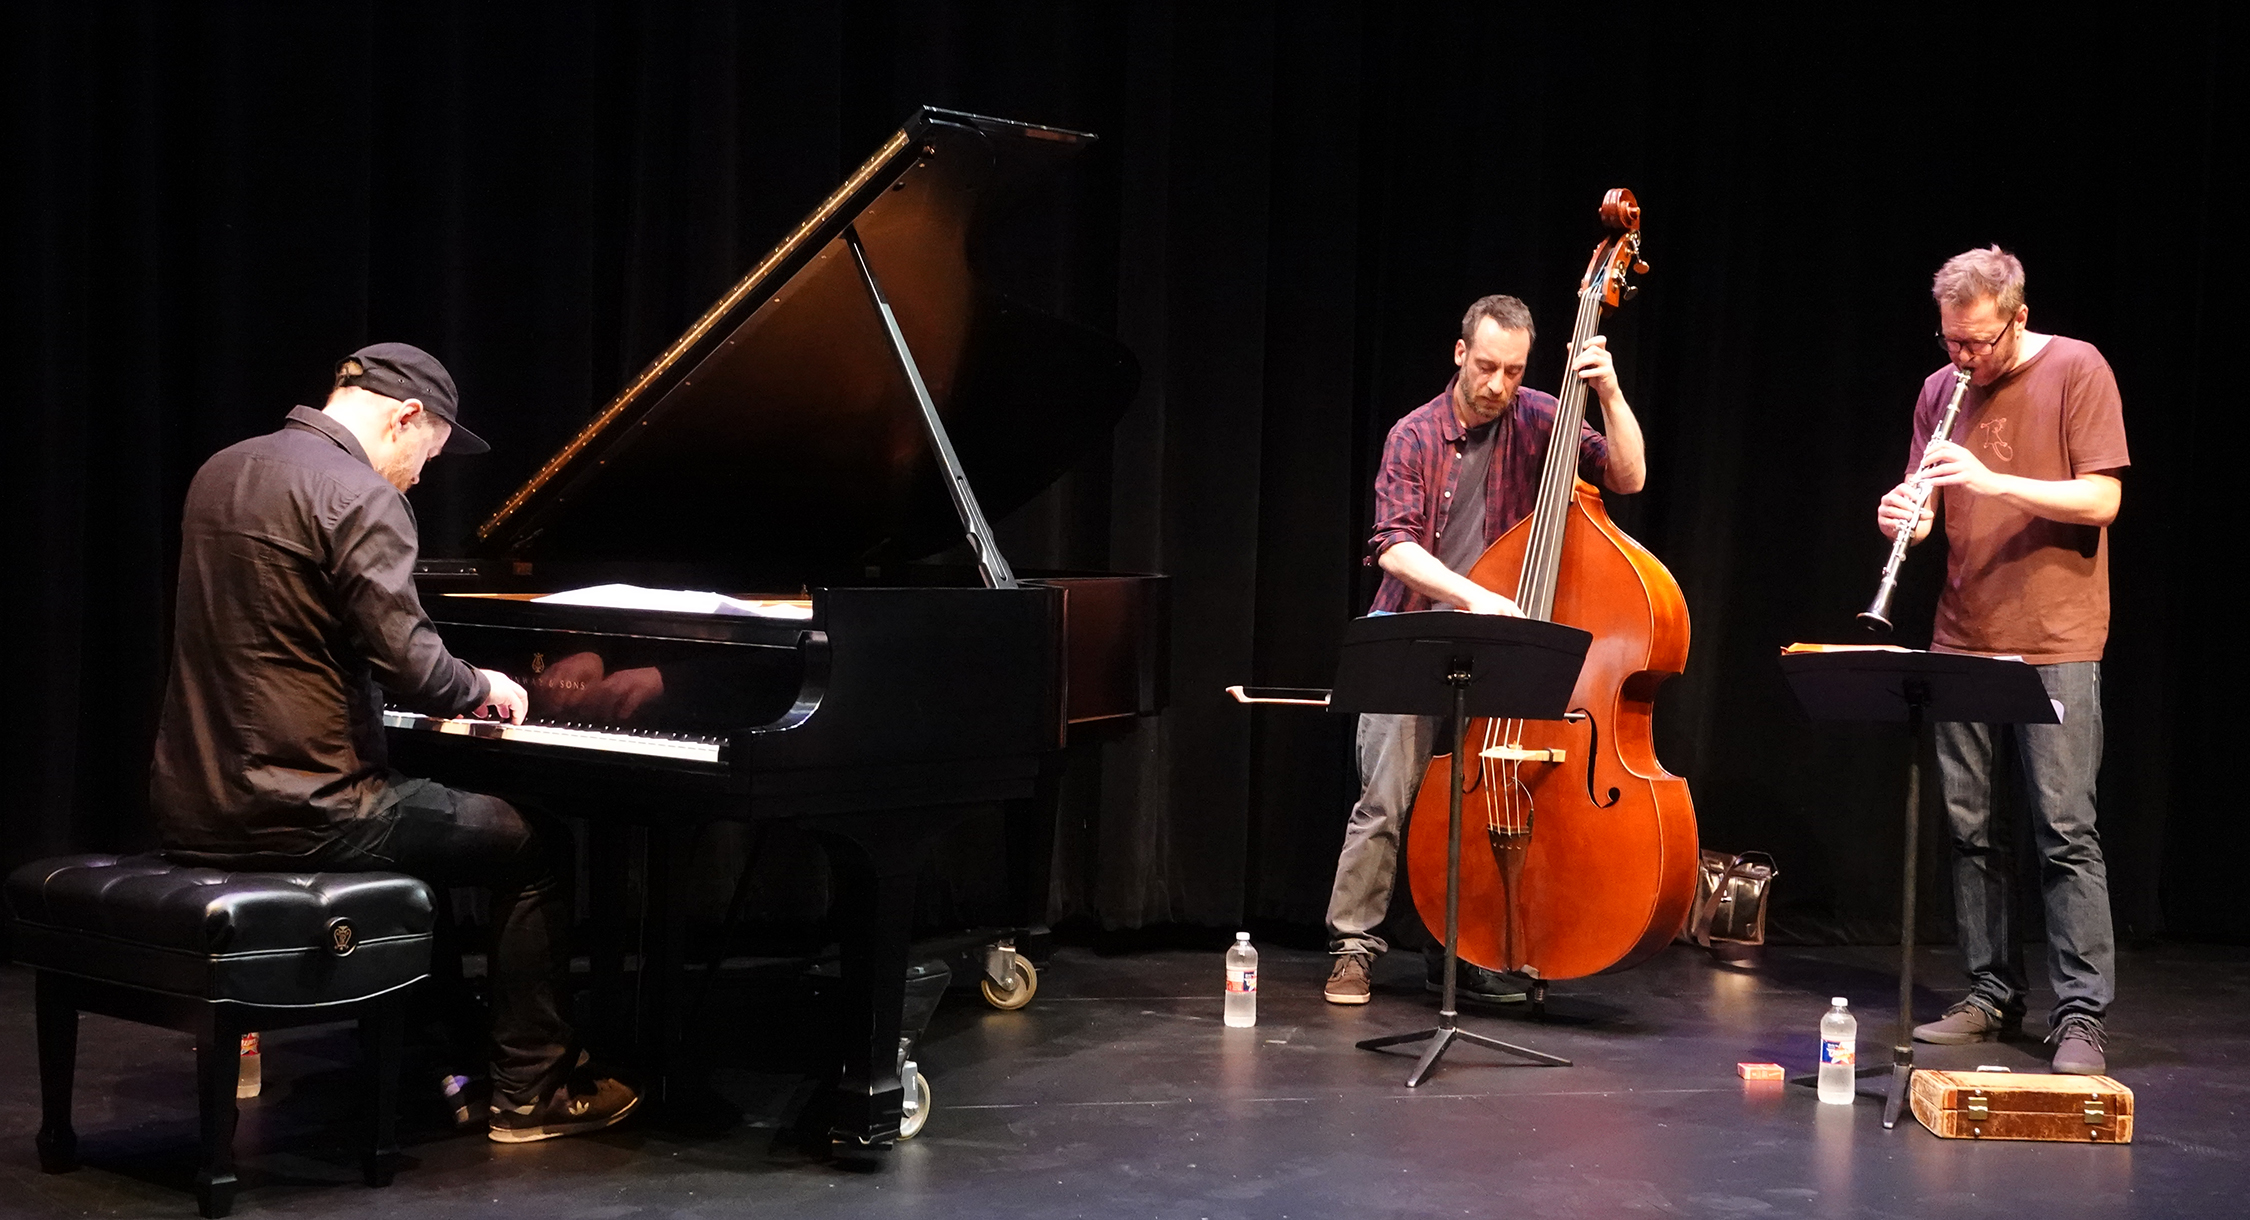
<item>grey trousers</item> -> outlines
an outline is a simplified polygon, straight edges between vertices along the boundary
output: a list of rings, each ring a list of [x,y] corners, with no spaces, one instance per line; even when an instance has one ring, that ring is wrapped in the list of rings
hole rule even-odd
[[[2027,807],[2036,852],[2047,933],[2047,974],[2058,999],[2050,1020],[2076,1013],[2101,1019],[2114,997],[2115,949],[2104,858],[2096,825],[2096,782],[2103,746],[2099,661],[2036,666],[2050,698],[2064,705],[2063,723],[2052,725],[1993,725],[1941,722],[1934,726],[1938,766],[1954,850],[1954,894],[1958,934],[1971,984],[1970,998],[2007,1017],[2022,1015],[2028,994],[2016,903],[2016,855],[2006,818],[1995,816],[1999,786],[2013,777],[2020,802]]]
[[[1377,932],[1391,901],[1403,829],[1432,756],[1440,719],[1432,717],[1362,713],[1357,725],[1357,753],[1363,792],[1351,812],[1326,915],[1332,953],[1382,954],[1389,947]]]

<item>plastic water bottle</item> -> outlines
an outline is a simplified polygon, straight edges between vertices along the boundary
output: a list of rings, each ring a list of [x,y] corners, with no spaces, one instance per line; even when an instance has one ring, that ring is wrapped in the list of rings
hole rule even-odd
[[[1256,1006],[1258,954],[1252,946],[1248,932],[1240,932],[1225,955],[1226,980],[1224,1022],[1228,1027],[1250,1027],[1256,1025]]]
[[[1821,1051],[1818,1072],[1817,1092],[1819,1101],[1826,1104],[1851,1105],[1855,1098],[1856,1041],[1857,1021],[1848,1010],[1848,1003],[1845,997],[1833,997],[1831,1009],[1823,1016],[1820,1025]]]
[[[242,1036],[240,1042],[239,1065],[236,1095],[238,1099],[247,1099],[259,1096],[262,1086],[262,1057],[258,1033],[250,1033]]]

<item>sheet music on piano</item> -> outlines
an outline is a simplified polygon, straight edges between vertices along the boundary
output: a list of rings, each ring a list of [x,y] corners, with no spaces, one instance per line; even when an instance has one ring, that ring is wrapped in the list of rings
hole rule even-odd
[[[739,615],[792,620],[810,620],[813,614],[810,599],[745,599],[709,591],[652,588],[626,583],[609,583],[542,595],[529,600],[542,603],[701,614]]]

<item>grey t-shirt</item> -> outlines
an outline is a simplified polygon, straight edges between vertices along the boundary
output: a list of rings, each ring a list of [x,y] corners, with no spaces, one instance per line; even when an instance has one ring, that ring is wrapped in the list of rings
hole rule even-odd
[[[1496,421],[1468,431],[1462,443],[1454,485],[1453,502],[1445,515],[1445,526],[1436,538],[1436,556],[1449,570],[1466,575],[1492,541],[1483,536],[1487,484],[1498,430]]]

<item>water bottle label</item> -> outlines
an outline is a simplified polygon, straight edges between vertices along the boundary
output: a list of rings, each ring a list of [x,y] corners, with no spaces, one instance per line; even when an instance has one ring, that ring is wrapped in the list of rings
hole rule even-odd
[[[1230,967],[1227,971],[1227,992],[1235,994],[1256,993],[1256,968],[1240,968]]]
[[[1854,1066],[1856,1058],[1856,1039],[1823,1039],[1820,1062],[1824,1065],[1833,1065]]]

